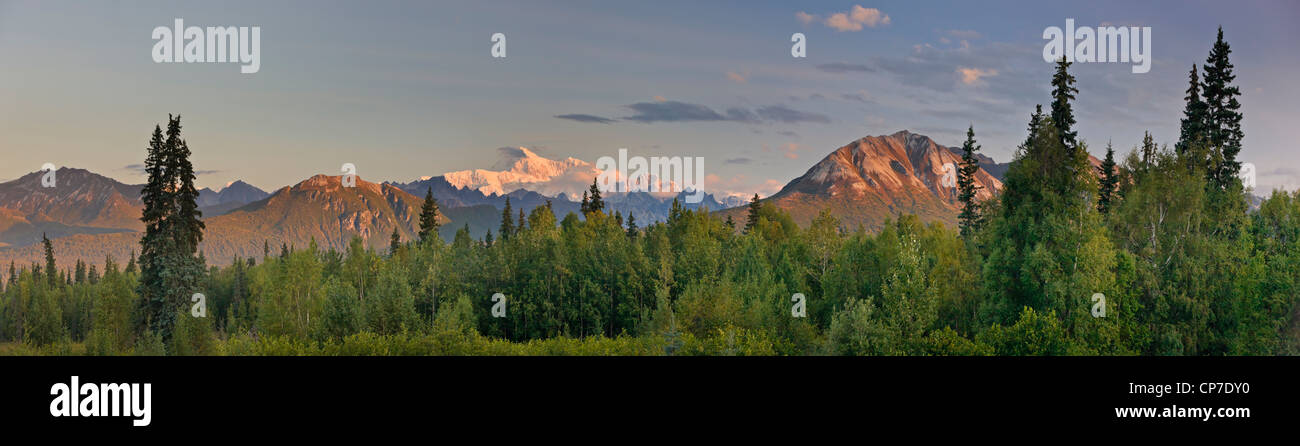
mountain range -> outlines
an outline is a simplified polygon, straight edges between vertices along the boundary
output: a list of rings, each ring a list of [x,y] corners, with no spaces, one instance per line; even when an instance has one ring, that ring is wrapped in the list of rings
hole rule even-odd
[[[210,217],[220,215],[248,203],[267,198],[270,194],[241,180],[237,180],[229,183],[218,192],[206,187],[199,190],[200,195],[197,202],[204,216]]]
[[[476,239],[497,229],[507,198],[513,209],[528,211],[549,202],[558,219],[578,210],[579,199],[599,171],[591,164],[578,159],[550,160],[521,147],[501,149],[503,160],[492,168],[451,172],[406,183],[357,180],[354,187],[343,187],[340,176],[318,175],[269,193],[239,180],[219,190],[201,189],[199,203],[207,227],[201,249],[211,265],[224,265],[237,257],[261,257],[265,245],[277,253],[281,244],[303,248],[314,240],[319,246],[343,249],[353,236],[361,236],[369,247],[384,250],[395,228],[404,241],[412,239],[418,229],[418,213],[425,194],[431,191],[440,204],[441,237],[449,241],[457,230],[467,227]],[[927,221],[955,222],[958,206],[954,187],[944,186],[945,164],[960,162],[959,149],[941,145],[923,135],[902,131],[889,135],[864,137],[834,150],[814,166],[763,202],[783,208],[801,224],[806,224],[824,208],[833,210],[847,230],[862,225],[872,230],[899,213],[915,213]],[[56,171],[57,187],[42,188],[40,171],[0,184],[0,262],[37,263],[42,257],[39,242],[42,234],[50,237],[62,268],[78,259],[100,263],[107,254],[121,261],[138,248],[141,185],[129,185],[83,169],[63,168]],[[744,222],[744,198],[706,194],[702,203],[686,203],[682,193],[617,192],[604,194],[608,211],[634,216],[640,226],[665,219],[674,197],[687,209],[706,207]],[[1001,177],[1007,166],[982,155],[976,179],[981,200],[1002,190]]]

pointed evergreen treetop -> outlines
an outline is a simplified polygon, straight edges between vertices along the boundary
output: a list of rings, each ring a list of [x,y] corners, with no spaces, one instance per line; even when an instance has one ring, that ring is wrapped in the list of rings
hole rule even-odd
[[[981,148],[974,139],[973,124],[968,129],[967,138],[963,145],[961,164],[957,170],[958,199],[962,204],[962,209],[958,217],[959,225],[962,235],[969,235],[977,225],[979,218],[978,205],[975,200],[979,186],[975,184],[975,176],[979,169],[978,160],[975,155]]]
[[[744,228],[744,233],[749,233],[758,223],[762,206],[759,196],[756,192],[748,206],[747,222]]]
[[[1241,142],[1244,135],[1241,129],[1242,115],[1239,110],[1240,104],[1237,98],[1240,94],[1239,88],[1231,83],[1235,80],[1234,65],[1228,60],[1231,50],[1229,45],[1224,39],[1221,26],[1214,44],[1203,68],[1202,92],[1206,109],[1206,119],[1205,132],[1214,157],[1221,160],[1210,175],[1216,186],[1223,189],[1235,182],[1241,181],[1237,177],[1241,167],[1237,157],[1242,147]]]
[[[1052,121],[1058,132],[1060,139],[1068,150],[1074,150],[1077,146],[1077,131],[1072,129],[1076,122],[1072,110],[1071,101],[1075,99],[1078,90],[1074,87],[1075,77],[1067,72],[1071,64],[1063,57],[1057,64],[1056,71],[1051,82],[1053,88],[1052,92],[1051,115]]]
[[[437,231],[440,224],[437,220],[439,210],[437,201],[432,195],[431,188],[429,188],[421,208],[419,237],[422,242],[432,239],[432,237]]]
[[[605,206],[598,187],[597,180],[593,178],[593,182],[590,187],[588,195],[590,198],[586,212],[602,212]]]
[[[507,240],[514,234],[515,230],[511,206],[510,199],[507,195],[502,213],[502,219],[499,229],[500,240],[504,241]]]
[[[1116,170],[1116,163],[1114,159],[1114,151],[1112,145],[1108,142],[1106,155],[1100,167],[1098,210],[1102,213],[1108,213],[1112,207],[1118,183],[1118,176]]]
[[[1197,65],[1193,64],[1189,74],[1189,86],[1186,90],[1184,116],[1181,121],[1179,141],[1175,145],[1176,153],[1185,154],[1192,144],[1205,138],[1205,128],[1207,121],[1207,111],[1206,104],[1202,99]]]

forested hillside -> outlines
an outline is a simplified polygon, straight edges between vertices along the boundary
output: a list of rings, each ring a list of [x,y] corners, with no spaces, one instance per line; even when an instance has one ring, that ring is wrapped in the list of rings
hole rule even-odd
[[[1193,67],[1180,139],[1170,148],[1146,138],[1125,156],[1110,149],[1099,167],[1089,162],[1087,143],[1077,135],[1073,104],[1080,91],[1063,59],[1051,80],[1052,102],[1029,115],[1027,132],[1001,183],[1002,193],[986,198],[975,127],[962,147],[956,194],[961,210],[956,228],[907,215],[886,221],[878,231],[852,230],[829,208],[803,226],[777,204],[755,200],[742,219],[674,206],[666,221],[642,226],[610,210],[594,185],[578,211],[559,220],[548,205],[500,211],[500,225],[480,239],[461,227],[449,241],[437,235],[445,217],[430,193],[419,206],[403,191],[401,216],[419,231],[395,227],[388,247],[375,249],[358,238],[342,250],[318,246],[265,246],[262,255],[209,266],[198,249],[204,225],[194,217],[193,175],[177,118],[151,142],[140,259],[111,256],[99,264],[78,264],[72,273],[54,267],[59,251],[46,239],[44,264],[9,266],[0,305],[0,352],[24,354],[321,355],[527,354],[648,355],[1291,355],[1300,353],[1296,290],[1300,290],[1300,193],[1275,192],[1253,212],[1240,178],[1241,119],[1228,47],[1221,34],[1203,68]]]

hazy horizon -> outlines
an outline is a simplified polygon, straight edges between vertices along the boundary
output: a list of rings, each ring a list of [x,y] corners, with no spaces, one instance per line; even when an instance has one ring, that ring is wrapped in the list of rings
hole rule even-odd
[[[590,162],[624,148],[643,156],[704,156],[707,192],[769,195],[838,147],[862,137],[910,130],[956,146],[972,123],[985,154],[1000,162],[1009,162],[1035,104],[1047,104],[1051,64],[1042,61],[1043,30],[1072,18],[1079,26],[1117,25],[1150,26],[1154,37],[1151,72],[1134,75],[1126,63],[1076,63],[1078,131],[1099,158],[1109,140],[1124,154],[1149,130],[1159,144],[1177,140],[1188,69],[1205,61],[1218,26],[1223,25],[1242,93],[1245,138],[1240,160],[1258,165],[1257,194],[1300,186],[1300,170],[1290,164],[1288,125],[1299,118],[1300,91],[1290,87],[1300,55],[1274,49],[1279,43],[1300,41],[1300,4],[1268,1],[1228,11],[1213,2],[1144,3],[1106,2],[1079,9],[1067,4],[856,2],[749,2],[625,4],[578,2],[558,6],[529,3],[440,4],[304,2],[162,3],[56,3],[0,0],[0,56],[10,62],[0,77],[9,87],[0,111],[0,142],[8,156],[0,177],[13,180],[48,163],[91,170],[130,184],[144,182],[138,169],[150,131],[170,113],[181,113],[200,186],[216,189],[237,179],[271,192],[319,173],[337,174],[342,163],[355,163],[362,178],[401,182],[496,164],[498,147],[525,146],[550,159],[573,157]],[[234,64],[156,64],[150,59],[151,31],[177,18],[192,26],[260,26],[262,31],[260,72],[242,75]],[[833,22],[835,14],[850,14],[855,6],[876,10],[871,22]],[[790,58],[791,33],[808,37],[808,58]],[[490,35],[507,34],[508,58],[492,59]]]

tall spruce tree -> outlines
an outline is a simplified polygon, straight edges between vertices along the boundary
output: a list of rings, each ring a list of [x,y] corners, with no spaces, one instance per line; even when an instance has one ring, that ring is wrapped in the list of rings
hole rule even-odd
[[[975,183],[975,176],[979,169],[978,160],[974,155],[980,148],[974,139],[973,124],[968,129],[967,140],[963,143],[961,164],[957,171],[958,198],[962,205],[962,209],[958,217],[961,236],[969,237],[977,227],[980,218],[978,204],[975,200],[979,187]]]
[[[1180,130],[1180,138],[1175,145],[1176,153],[1180,155],[1186,155],[1192,145],[1205,138],[1205,127],[1207,123],[1207,104],[1202,100],[1197,65],[1193,64],[1189,76],[1189,86],[1186,90],[1184,116],[1181,121]]]
[[[593,182],[589,188],[588,194],[589,198],[588,206],[586,212],[592,213],[604,211],[605,205],[598,187],[596,179],[593,179]]]
[[[1223,190],[1240,181],[1237,177],[1241,167],[1237,157],[1241,149],[1241,142],[1244,135],[1241,128],[1242,115],[1237,97],[1241,94],[1239,88],[1231,83],[1235,80],[1234,65],[1228,60],[1231,50],[1229,44],[1225,42],[1222,27],[1218,31],[1217,39],[1203,67],[1205,72],[1202,87],[1204,98],[1206,118],[1205,132],[1214,158],[1221,159],[1217,166],[1212,166],[1211,179],[1216,187]]]
[[[630,212],[627,219],[626,232],[629,237],[635,237],[638,232],[638,228],[634,216]]]
[[[1114,159],[1114,151],[1112,145],[1108,142],[1106,155],[1100,167],[1099,186],[1098,211],[1104,214],[1108,213],[1112,207],[1118,184],[1118,174],[1116,171],[1116,163]]]
[[[55,289],[61,281],[56,266],[56,261],[51,242],[43,232],[42,237],[42,242],[45,260],[45,267],[47,283],[51,289]]]
[[[196,255],[204,227],[197,204],[198,191],[194,186],[194,171],[189,159],[191,152],[181,135],[180,116],[170,116],[165,138],[160,127],[156,126],[147,150],[145,169],[148,179],[141,192],[144,207],[141,219],[146,229],[141,241],[139,293],[141,297],[142,321],[148,329],[169,343],[179,310],[192,293],[199,291],[206,268]]]
[[[86,282],[86,263],[79,259],[78,259],[75,264],[74,274],[73,279],[74,283],[79,284]]]
[[[421,242],[425,242],[432,239],[432,237],[437,231],[440,225],[437,220],[439,210],[437,201],[432,195],[431,188],[429,188],[421,208],[419,237]]]
[[[747,222],[743,230],[744,233],[749,233],[758,223],[762,206],[758,195],[756,192],[748,206]]]
[[[502,213],[502,220],[499,229],[499,236],[500,240],[505,241],[511,237],[515,231],[510,199],[507,195]]]
[[[1056,71],[1051,82],[1052,88],[1051,118],[1064,147],[1070,151],[1077,149],[1077,132],[1073,128],[1076,123],[1072,110],[1071,101],[1075,99],[1078,90],[1074,87],[1075,77],[1067,71],[1071,64],[1063,57],[1057,64]]]

